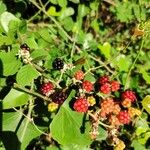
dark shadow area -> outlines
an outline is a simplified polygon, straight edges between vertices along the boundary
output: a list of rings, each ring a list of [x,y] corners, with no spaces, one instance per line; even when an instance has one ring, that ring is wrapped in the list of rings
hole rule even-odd
[[[21,148],[21,144],[17,136],[14,132],[10,131],[3,131],[3,110],[4,112],[3,108],[3,104],[2,101],[0,101],[0,142],[2,142],[6,150],[20,150]],[[12,88],[10,87],[6,86],[8,87],[0,87],[1,88],[0,93],[0,100],[1,100],[5,97],[10,90]],[[0,78],[6,78],[3,75],[3,67],[1,59],[0,61]],[[8,111],[7,109],[6,111]]]
[[[20,150],[21,149],[21,145],[20,141],[19,141],[17,136],[14,132],[10,131],[3,131],[1,137],[1,138],[6,150]]]

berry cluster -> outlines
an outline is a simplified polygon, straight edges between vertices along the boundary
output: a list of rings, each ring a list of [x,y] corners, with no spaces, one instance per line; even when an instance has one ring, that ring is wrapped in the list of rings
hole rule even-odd
[[[136,109],[136,113],[135,113],[135,109],[132,107],[131,106],[134,101],[133,102],[133,98],[135,101],[136,97],[134,93],[134,92],[128,90],[124,92],[121,95],[122,100],[120,101],[115,101],[115,100],[111,98],[107,98],[103,100],[102,101],[100,105],[101,111],[100,115],[104,120],[108,119],[109,124],[113,126],[117,126],[125,124],[129,124],[131,120],[135,115],[139,115],[138,111]],[[130,93],[130,94],[127,93],[131,92]],[[133,109],[134,111],[132,111]]]
[[[78,70],[73,74],[69,83],[70,84],[66,83],[65,87],[61,87],[61,82],[63,79],[63,73],[65,73],[67,66],[61,58],[55,58],[52,63],[53,71],[57,70],[57,72],[61,71],[60,76],[57,83],[57,79],[53,81],[48,79],[43,78],[41,77],[39,90],[41,94],[51,102],[47,104],[48,112],[52,112],[56,110],[63,104],[67,97],[66,91],[70,91],[73,87],[76,91],[76,96],[71,102],[72,106],[72,111],[75,111],[79,113],[85,113],[90,116],[89,119],[91,123],[91,130],[90,134],[92,139],[96,139],[96,138],[99,133],[99,127],[100,123],[105,127],[108,132],[110,137],[113,139],[115,147],[113,148],[116,150],[123,150],[125,147],[124,143],[118,138],[118,134],[119,128],[125,125],[129,125],[135,118],[137,116],[141,115],[141,111],[133,107],[133,103],[137,100],[136,95],[134,91],[130,90],[121,91],[121,86],[120,82],[114,79],[112,81],[108,75],[104,75],[98,78],[98,80],[93,84],[88,77],[87,81],[86,73],[82,70]],[[24,63],[30,63],[32,59],[30,56],[30,49],[27,44],[20,45],[20,54],[22,59]],[[76,66],[70,65],[70,68],[72,68]]]
[[[120,83],[116,80],[114,80],[110,81],[109,77],[105,75],[101,77],[100,77],[98,81],[99,87],[99,91],[103,93],[104,94],[109,94],[111,92],[115,92],[119,90],[120,88]]]

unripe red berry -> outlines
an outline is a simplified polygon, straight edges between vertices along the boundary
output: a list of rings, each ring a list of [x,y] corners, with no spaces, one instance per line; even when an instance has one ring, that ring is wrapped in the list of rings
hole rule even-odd
[[[86,80],[84,82],[83,80],[82,87],[86,92],[91,92],[93,89],[94,88],[92,83],[90,81]]]
[[[101,106],[101,112],[104,116],[104,112],[106,115],[113,112],[114,108],[114,100],[110,98],[106,98],[108,99],[103,100],[100,106]]]
[[[131,119],[130,118],[128,111],[124,110],[126,111],[121,111],[118,116],[118,118],[120,122],[120,123],[125,124],[129,124]]]
[[[54,87],[52,83],[50,82],[46,82],[48,83],[43,83],[41,86],[40,90],[42,93],[43,94],[47,96],[48,96],[53,89]]]
[[[111,91],[114,92],[119,90],[120,88],[120,83],[119,82],[114,80],[114,81],[111,82]]]
[[[130,99],[132,103],[133,102],[136,101],[136,97],[135,92],[134,92],[131,90],[125,90],[127,91],[123,92],[121,96],[123,100],[126,99]]]
[[[98,79],[98,83],[102,85],[103,84],[109,82],[109,77],[106,75],[103,76]]]
[[[74,76],[76,80],[82,80],[84,78],[84,74],[83,71],[79,70],[75,73],[75,75]]]
[[[80,112],[85,112],[83,113],[87,112],[88,108],[88,103],[86,99],[81,97],[77,99],[74,103],[73,107],[75,111]]]
[[[104,94],[109,94],[111,91],[111,85],[108,83],[103,83],[105,84],[101,85],[99,91],[103,93]]]
[[[113,114],[118,115],[120,113],[121,109],[119,105],[120,104],[114,104],[113,109],[114,107],[113,112]]]

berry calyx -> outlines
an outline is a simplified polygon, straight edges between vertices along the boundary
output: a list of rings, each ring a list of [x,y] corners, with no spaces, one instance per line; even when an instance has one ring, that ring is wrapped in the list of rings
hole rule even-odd
[[[53,64],[52,64],[54,69],[59,70],[63,69],[64,65],[63,59],[62,61],[60,58],[56,58],[53,62]]]
[[[91,92],[93,89],[93,85],[90,81],[86,80],[84,82],[83,80],[82,87],[86,92]]]
[[[57,104],[61,105],[67,98],[67,97],[66,93],[61,91],[62,92],[58,92],[54,93],[54,95],[52,97],[52,101]]]
[[[114,92],[119,90],[120,88],[120,83],[119,82],[114,80],[115,81],[111,81],[111,91]]]
[[[74,76],[76,80],[82,80],[84,78],[84,74],[83,71],[79,70],[75,73],[75,75]]]
[[[108,83],[103,83],[105,84],[101,85],[99,91],[103,93],[104,94],[109,94],[111,91],[111,85]]]
[[[121,111],[118,116],[119,121],[121,122],[119,123],[125,124],[129,124],[130,122],[130,117],[128,111],[124,110],[126,111]]]
[[[75,102],[73,106],[74,110],[78,112],[85,112],[83,113],[87,112],[88,108],[88,103],[86,99],[81,97],[79,98],[75,101]]]
[[[43,83],[41,86],[40,90],[43,95],[49,96],[51,93],[54,87],[52,83],[50,82],[46,82],[48,83]]]
[[[132,103],[133,102],[136,101],[136,97],[135,92],[134,92],[131,90],[126,90],[126,91],[122,93],[121,97],[123,98],[121,99],[130,99]]]
[[[98,83],[102,85],[103,84],[109,82],[109,77],[107,75],[103,75],[105,76],[100,77],[98,81]]]

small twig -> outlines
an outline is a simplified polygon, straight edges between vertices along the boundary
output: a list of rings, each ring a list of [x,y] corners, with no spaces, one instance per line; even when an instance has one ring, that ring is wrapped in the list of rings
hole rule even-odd
[[[49,135],[39,129],[35,124],[33,119],[23,113],[22,111],[18,110],[14,107],[13,108],[14,110],[19,113],[23,115],[21,116],[23,116],[28,119],[30,123],[32,123],[35,128],[42,134],[47,135],[45,136]],[[33,106],[34,108],[34,105]]]
[[[17,89],[21,90],[31,95],[37,96],[38,97],[46,101],[50,101],[50,99],[49,98],[38,93],[30,90],[21,86],[16,83],[14,83],[14,88]]]
[[[91,55],[89,55],[90,58],[96,61],[103,66],[100,67],[105,67],[111,74],[115,73],[111,70],[110,69],[107,65],[108,64],[106,64],[99,59],[97,59]]]
[[[65,69],[62,69],[61,72],[61,74],[58,81],[57,82],[58,86],[61,81],[63,76],[63,75],[65,71]]]
[[[44,7],[40,7],[35,1],[31,0],[29,0],[32,4],[36,6],[39,10],[43,11],[43,13],[51,19],[57,26],[61,31],[62,29],[62,31],[68,39],[72,42],[74,42],[74,41],[70,35],[68,35],[68,34],[59,23],[56,19],[48,14]],[[80,48],[76,45],[75,46],[79,53],[80,52],[81,52]]]
[[[24,126],[20,139],[21,143],[22,142],[26,132],[28,125],[31,119],[30,120],[28,119],[27,119]],[[32,99],[30,97],[29,104],[29,108],[27,116],[27,118],[31,118],[31,115],[33,107]]]

